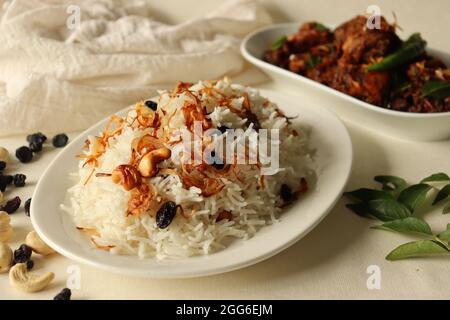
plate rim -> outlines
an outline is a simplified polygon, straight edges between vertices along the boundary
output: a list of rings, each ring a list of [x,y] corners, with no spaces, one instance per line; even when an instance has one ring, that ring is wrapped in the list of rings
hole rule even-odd
[[[305,228],[294,237],[288,241],[284,242],[253,259],[244,259],[231,265],[203,271],[199,272],[194,270],[182,273],[155,274],[148,270],[144,272],[138,269],[132,269],[132,272],[125,267],[120,267],[101,262],[88,257],[79,255],[68,250],[56,243],[41,230],[35,214],[37,205],[35,200],[31,202],[30,215],[31,221],[34,229],[42,239],[45,242],[56,251],[62,255],[74,261],[103,270],[118,274],[135,277],[158,279],[168,279],[191,278],[208,276],[231,272],[240,269],[253,265],[268,259],[283,251],[293,245],[310,232],[324,219],[335,206],[339,200],[350,178],[352,171],[354,159],[354,153],[352,141],[348,130],[340,118],[332,111],[320,105],[315,105],[313,109],[320,109],[320,111],[328,114],[335,122],[340,127],[347,146],[348,156],[348,162],[346,166],[346,173],[342,185],[326,209],[319,215]],[[75,143],[87,137],[93,128],[106,123],[111,115],[124,113],[131,106],[127,106],[94,124],[75,137],[70,143]],[[35,198],[40,190],[43,179],[40,179],[47,175],[57,161],[64,156],[64,149],[56,155],[43,172],[33,192],[32,198]],[[256,88],[262,96],[281,96],[287,98],[295,98],[296,96],[292,94],[265,89]]]

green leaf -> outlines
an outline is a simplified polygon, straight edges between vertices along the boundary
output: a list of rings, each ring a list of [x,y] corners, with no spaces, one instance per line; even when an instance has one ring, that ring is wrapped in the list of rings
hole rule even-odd
[[[368,206],[364,203],[358,203],[354,204],[348,204],[345,206],[359,216],[366,218],[373,219],[374,217],[370,215]]]
[[[272,43],[271,48],[272,50],[276,50],[280,49],[287,40],[287,36],[283,35],[278,38]]]
[[[438,192],[438,193],[436,197],[433,202],[433,206],[434,205],[443,200],[449,196],[450,196],[450,184],[449,184],[445,186]]]
[[[319,31],[329,31],[330,29],[321,23],[316,23],[316,24],[314,28]]]
[[[447,230],[446,230],[442,232],[437,235],[438,238],[445,241],[450,242],[450,230],[448,227]]]
[[[409,187],[403,190],[399,195],[398,200],[405,205],[412,213],[421,206],[422,206],[425,201],[427,193],[431,190],[431,186],[427,184],[417,184]]]
[[[382,184],[383,190],[387,190],[391,191],[403,188],[407,185],[407,182],[403,179],[399,177],[387,175],[381,175],[379,176],[375,176],[374,180]]]
[[[450,181],[450,178],[447,174],[443,173],[435,173],[437,174],[432,174],[432,175],[422,180],[421,183],[432,182]]]
[[[378,199],[394,199],[392,195],[389,193],[385,191],[366,188],[361,188],[356,190],[348,192],[345,192],[344,195],[350,198],[362,201],[363,202],[367,202],[371,200]]]
[[[449,203],[444,207],[443,212],[443,214],[449,214],[450,212],[450,203]]]
[[[320,56],[316,56],[308,53],[308,59],[306,61],[307,67],[308,69],[312,69],[319,65],[321,61],[321,57]]]
[[[414,217],[408,217],[408,218],[391,221],[385,223],[379,226],[375,226],[371,228],[378,229],[386,229],[398,232],[405,233],[417,233],[427,235],[433,235],[432,231],[429,225],[424,220]]]
[[[406,206],[399,202],[395,200],[389,199],[375,199],[377,200],[372,200],[367,203],[369,212],[367,213],[377,218],[382,221],[391,221],[399,219],[407,218],[407,217],[411,216],[411,212]]]
[[[424,257],[440,255],[448,254],[450,253],[443,245],[436,241],[430,240],[421,240],[419,241],[411,242],[401,245],[388,254],[386,257],[387,260],[392,261],[410,258],[420,257]]]
[[[422,97],[426,97],[428,96],[439,99],[445,99],[450,96],[450,82],[446,81],[439,81],[434,80],[426,82],[422,88]]]

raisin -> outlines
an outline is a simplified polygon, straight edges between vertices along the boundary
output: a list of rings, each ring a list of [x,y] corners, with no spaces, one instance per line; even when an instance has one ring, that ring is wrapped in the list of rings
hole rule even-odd
[[[53,146],[57,148],[64,147],[67,143],[69,139],[67,135],[65,134],[59,134],[54,137],[53,136],[52,142]]]
[[[173,201],[169,201],[165,203],[164,203],[158,211],[156,215],[156,222],[157,226],[161,229],[165,229],[166,228],[170,225],[176,214],[177,209],[177,205]]]
[[[54,300],[70,300],[71,298],[71,290],[67,288],[63,288],[62,291],[57,294],[53,299]]]
[[[42,143],[35,142],[31,142],[29,145],[30,148],[32,152],[37,153],[42,151],[43,145]]]
[[[287,184],[283,184],[281,187],[280,195],[283,201],[287,203],[292,201],[294,197],[294,195],[291,189]]]
[[[31,198],[27,199],[24,205],[25,212],[26,216],[30,217],[28,216],[30,216],[30,212]]]
[[[35,143],[40,144],[42,145],[47,139],[47,137],[43,134],[40,132],[36,133],[33,134],[29,135],[28,135],[26,139],[28,143]]]
[[[34,265],[34,261],[33,260],[29,260],[26,262],[26,266],[28,271],[33,269]]]
[[[29,147],[23,146],[16,150],[15,154],[19,161],[23,163],[27,163],[31,161],[33,157],[33,153]]]
[[[211,153],[211,157],[214,159],[214,163],[213,161],[212,166],[218,170],[222,170],[225,166],[225,163],[224,165],[223,160],[219,162],[223,162],[222,163],[218,163],[220,159],[216,157],[215,151],[212,151]]]
[[[32,254],[32,249],[25,244],[22,244],[19,248],[15,250],[13,255],[14,259],[14,264],[21,263],[27,263],[27,261],[29,261]]]
[[[6,202],[6,204],[0,206],[0,211],[4,211],[8,213],[9,214],[11,214],[17,211],[18,208],[20,207],[21,201],[20,197],[16,196],[16,197]]]
[[[3,171],[6,167],[6,162],[4,161],[0,161],[0,171]]]
[[[13,178],[14,185],[17,187],[23,187],[25,186],[26,176],[27,175],[21,174],[15,174]]]
[[[3,192],[7,189],[6,188],[10,183],[9,184],[10,179],[9,176],[1,175],[0,176],[0,191]]]
[[[146,100],[148,101],[145,101],[145,105],[152,110],[155,111],[157,110],[157,106],[158,106],[156,102],[150,100]]]
[[[226,133],[227,130],[229,129],[231,129],[225,126],[221,126],[217,128],[222,134]]]

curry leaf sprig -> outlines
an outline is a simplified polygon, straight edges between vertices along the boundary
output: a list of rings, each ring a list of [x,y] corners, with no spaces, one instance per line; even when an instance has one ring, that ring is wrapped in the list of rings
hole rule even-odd
[[[355,202],[345,205],[357,215],[367,218],[376,219],[384,222],[371,228],[415,235],[421,239],[401,245],[389,253],[385,258],[392,261],[409,258],[442,255],[450,256],[450,222],[444,231],[434,234],[426,221],[415,214],[424,207],[433,189],[435,195],[431,206],[444,203],[443,215],[450,213],[450,177],[444,173],[438,173],[425,178],[418,184],[410,185],[402,178],[394,176],[377,176],[373,179],[381,184],[381,190],[375,189],[363,188],[348,192],[344,194]],[[445,185],[440,188],[436,185]]]

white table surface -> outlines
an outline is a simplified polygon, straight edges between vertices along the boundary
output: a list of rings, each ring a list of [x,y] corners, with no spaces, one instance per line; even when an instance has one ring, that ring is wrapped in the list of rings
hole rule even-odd
[[[368,229],[374,222],[357,217],[344,208],[345,201],[341,200],[322,223],[303,239],[285,251],[266,261],[244,269],[220,275],[201,278],[177,280],[157,280],[133,278],[114,274],[79,264],[59,255],[39,259],[35,258],[35,272],[54,271],[57,279],[45,290],[34,294],[20,293],[9,286],[7,274],[0,274],[0,299],[51,299],[66,283],[68,266],[79,265],[81,272],[81,289],[73,291],[73,299],[293,299],[336,298],[341,299],[450,298],[450,258],[419,259],[394,262],[384,260],[385,255],[396,246],[409,240],[408,236]],[[377,174],[395,174],[414,182],[432,173],[441,171],[450,173],[450,141],[427,143],[417,143],[402,141],[347,123],[354,146],[354,167],[347,189],[376,185],[371,181]],[[430,13],[449,12],[449,1],[396,1],[394,6],[388,1],[378,1],[402,17],[404,21],[412,21],[419,8],[423,17],[416,22],[434,46],[448,51],[450,45],[448,36],[440,41],[436,31],[449,29],[449,20],[433,20]],[[319,19],[341,21],[364,9],[360,1],[339,1],[335,14],[318,11],[327,1],[306,2],[300,1],[265,2],[273,11],[277,19],[281,17],[297,20],[304,17],[311,19],[316,8]],[[48,146],[32,163],[23,165],[16,162],[9,167],[12,171],[25,173],[28,177],[27,186],[7,193],[5,197],[19,195],[24,201],[30,196],[41,173],[58,151]],[[11,217],[15,233],[10,245],[15,248],[23,243],[25,236],[32,228],[28,217],[23,214],[23,207]],[[381,272],[381,290],[369,290],[366,285],[368,275],[365,270],[371,265],[379,265]],[[450,220],[450,216],[441,215],[436,211],[426,217],[436,232],[442,229]],[[17,147],[26,144],[24,136],[0,138],[0,144],[13,152]],[[321,103],[305,93],[294,92],[306,104]],[[275,83],[269,82],[260,87],[289,92]],[[158,10],[164,11],[175,5],[172,0],[159,5]],[[171,19],[176,21],[185,17],[178,7],[178,14]],[[289,9],[298,7],[299,17]],[[212,1],[205,5],[205,12],[210,5]]]

